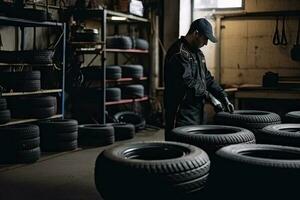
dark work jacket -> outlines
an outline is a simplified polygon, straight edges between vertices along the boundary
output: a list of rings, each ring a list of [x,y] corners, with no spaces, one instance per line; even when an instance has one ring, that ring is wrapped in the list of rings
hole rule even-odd
[[[185,39],[183,36],[170,47],[165,58],[164,73],[165,90],[164,97],[165,119],[166,127],[166,133],[178,126],[202,124],[203,122],[203,109],[207,92],[208,91],[222,102],[226,95],[223,89],[215,82],[213,77],[206,66],[204,55],[200,49],[193,49]]]

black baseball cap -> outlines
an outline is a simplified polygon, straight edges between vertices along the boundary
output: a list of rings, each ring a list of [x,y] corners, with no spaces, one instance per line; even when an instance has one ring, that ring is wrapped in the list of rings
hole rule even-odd
[[[216,43],[217,41],[216,37],[213,34],[212,27],[208,20],[207,20],[204,18],[200,18],[192,22],[191,27],[192,29],[196,30],[201,33],[205,35],[211,42]]]

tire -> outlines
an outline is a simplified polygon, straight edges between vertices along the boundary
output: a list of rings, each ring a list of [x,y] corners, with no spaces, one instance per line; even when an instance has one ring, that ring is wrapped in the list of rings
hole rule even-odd
[[[216,123],[222,125],[226,125],[237,126],[245,128],[250,130],[253,131],[264,128],[266,126],[273,124],[280,124],[281,120],[280,116],[274,113],[265,111],[249,110],[237,110],[239,111],[234,111],[234,113],[220,112],[216,114],[215,119]]]
[[[128,99],[141,98],[145,96],[144,93],[144,86],[142,85],[136,84],[132,84],[134,85],[128,85],[124,86],[120,89],[122,89],[122,99]]]
[[[9,73],[14,73],[13,75],[15,78],[15,80],[40,80],[41,78],[41,72],[39,71],[22,71],[20,72],[11,72]]]
[[[300,124],[278,124],[274,125],[270,125],[266,127],[265,127],[257,134],[257,138],[259,143],[268,144],[276,144],[285,146],[289,146],[300,147],[300,133],[299,135],[300,128]]]
[[[39,80],[17,80],[13,86],[12,87],[13,90],[19,92],[30,92],[37,91],[41,90],[41,81]]]
[[[43,121],[39,122],[39,126],[42,134],[43,133],[45,132],[54,133],[73,132],[78,131],[78,123],[76,120],[70,119],[54,119],[56,120],[51,120]]]
[[[136,38],[135,41],[135,48],[137,49],[148,50],[149,48],[149,44],[147,40],[139,38]]]
[[[299,180],[300,160],[300,148],[273,145],[257,144],[237,144],[224,147],[217,151],[216,154],[219,159],[211,173],[214,176],[209,180],[217,185],[212,185],[224,199],[238,199],[248,191],[247,195],[247,199],[255,198],[259,193],[259,198],[280,199],[284,196],[286,199],[290,199],[297,194],[298,187],[293,182]],[[249,192],[250,187],[254,192]]]
[[[137,132],[141,130],[145,129],[146,123],[145,119],[138,114],[133,112],[127,111],[122,111],[124,112],[119,112],[114,115],[114,117],[117,121],[118,123],[122,123],[133,124],[135,127],[135,131]]]
[[[99,40],[99,35],[98,33],[94,33],[93,30],[94,29],[86,29],[81,32],[77,32],[77,30],[74,35],[74,40],[80,42],[98,42]]]
[[[7,108],[7,102],[5,98],[0,98],[0,110],[6,110]]]
[[[26,110],[23,114],[23,116],[32,118],[41,119],[47,118],[52,116],[56,114],[56,107],[54,106],[50,106],[52,107],[42,107],[36,108],[33,110]]]
[[[121,89],[119,88],[106,88],[106,101],[117,101],[121,100]]]
[[[31,139],[39,137],[40,134],[39,127],[35,125],[12,125],[14,126],[9,126],[1,127],[0,130],[0,138],[8,135],[18,140],[22,140]]]
[[[143,66],[141,65],[123,65],[121,66],[122,68],[122,77],[125,78],[138,78],[136,79],[143,77]]]
[[[181,142],[197,146],[205,151],[211,156],[213,156],[217,150],[225,146],[233,144],[246,143],[255,143],[255,138],[254,134],[246,129],[238,127],[227,126],[213,125],[191,125],[189,126],[178,127],[172,130],[172,140],[174,141]]]
[[[294,111],[287,113],[285,116],[285,122],[288,123],[300,123],[300,111]]]
[[[51,64],[53,63],[53,59],[54,51],[52,50],[26,50],[22,52],[23,54],[23,60],[25,63],[34,64]]]
[[[122,78],[122,68],[119,66],[107,66],[106,69],[106,79],[111,80],[116,80]]]
[[[132,39],[130,37],[126,36],[108,36],[106,39],[106,44],[107,48],[125,49],[129,49],[133,48],[133,46]]]
[[[70,151],[74,150],[78,148],[78,141],[76,140],[72,141],[57,141],[53,142],[41,143],[41,145],[42,151],[47,152],[57,152]]]
[[[103,125],[91,124],[83,124],[85,125],[80,125],[78,130],[79,138],[79,142],[81,145],[88,146],[103,146],[113,144],[115,140],[114,129],[112,126]]]
[[[17,157],[16,161],[19,163],[31,163],[35,162],[40,158],[41,154],[41,152],[40,147],[38,147],[33,149],[21,151],[17,152]]]
[[[22,98],[21,100],[22,102],[30,107],[35,107],[33,108],[42,107],[50,107],[55,106],[57,105],[57,101],[56,97],[50,96],[37,96],[35,97],[30,97]]]
[[[0,110],[0,124],[4,124],[10,121],[11,119],[11,114],[10,110]]]
[[[132,124],[116,123],[110,123],[112,124],[107,124],[105,125],[109,125],[113,126],[115,135],[115,140],[117,141],[126,140],[134,138],[135,132],[135,126]]]
[[[197,147],[185,144],[172,142],[138,142],[134,143],[129,143],[113,147],[105,150],[97,157],[95,169],[95,180],[96,188],[103,198],[107,200],[120,199],[125,199],[140,200],[142,195],[144,200],[163,199],[189,199],[189,197],[201,196],[201,190],[205,185],[207,180],[210,164],[209,158],[205,152]],[[134,187],[135,193],[131,192]],[[130,179],[130,184],[127,183]]]

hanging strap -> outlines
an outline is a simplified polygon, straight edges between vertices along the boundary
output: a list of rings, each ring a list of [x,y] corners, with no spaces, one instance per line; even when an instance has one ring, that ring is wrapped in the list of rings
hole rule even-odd
[[[273,45],[279,45],[280,41],[279,33],[278,24],[279,19],[277,16],[276,21],[276,25],[275,32],[273,38]]]
[[[298,21],[298,25],[297,36],[296,45],[299,45],[300,29],[300,17]]]
[[[282,20],[283,23],[282,28],[282,33],[280,43],[282,45],[287,45],[288,42],[287,41],[285,30],[285,15]]]

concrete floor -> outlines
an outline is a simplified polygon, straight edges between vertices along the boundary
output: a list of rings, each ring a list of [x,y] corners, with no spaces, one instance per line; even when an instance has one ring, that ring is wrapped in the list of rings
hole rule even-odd
[[[95,187],[94,182],[94,166],[96,158],[102,150],[108,147],[127,142],[132,141],[159,140],[164,140],[163,131],[147,130],[136,134],[134,139],[118,142],[112,145],[98,148],[80,149],[75,151],[51,154],[43,154],[41,158],[35,163],[27,165],[14,165],[6,166],[0,165],[0,200],[72,200],[102,200]]]

